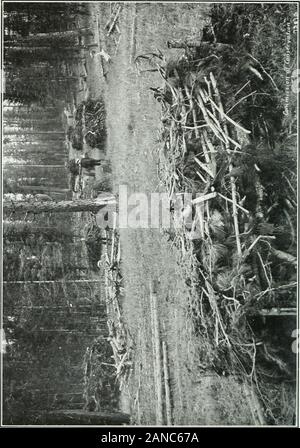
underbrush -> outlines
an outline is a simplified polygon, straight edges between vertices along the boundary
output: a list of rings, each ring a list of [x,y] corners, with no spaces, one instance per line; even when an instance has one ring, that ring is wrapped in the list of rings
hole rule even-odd
[[[94,271],[98,271],[97,263],[100,259],[102,254],[104,241],[105,237],[104,232],[99,227],[95,221],[94,216],[91,216],[88,222],[84,227],[84,236],[85,244],[87,249],[87,253],[88,261],[90,269]]]
[[[84,358],[84,379],[85,387],[84,391],[85,405],[85,409],[90,411],[117,410],[119,401],[119,389],[116,378],[114,365],[112,362],[112,358],[113,352],[108,341],[102,337],[99,337],[94,340],[90,347],[87,348]]]
[[[106,133],[106,129],[105,122],[106,118],[105,107],[103,99],[99,98],[98,100],[94,100],[90,99],[81,103],[77,108],[75,116],[75,128],[69,128],[68,133],[68,137],[75,149],[80,151],[83,150],[83,144],[84,140],[91,148],[97,148],[103,150],[105,149]]]
[[[161,179],[173,201],[175,227],[168,233],[181,254],[186,271],[186,283],[189,290],[188,317],[199,340],[199,355],[202,371],[211,370],[221,375],[234,375],[247,385],[249,404],[256,424],[293,424],[295,401],[290,402],[295,379],[295,360],[288,342],[280,341],[274,337],[274,327],[262,325],[264,314],[272,309],[293,308],[296,303],[296,98],[291,91],[291,78],[296,56],[296,38],[292,33],[289,43],[290,65],[284,66],[288,33],[292,31],[295,7],[291,5],[232,5],[213,5],[211,16],[211,26],[204,32],[204,39],[210,39],[196,48],[186,47],[186,55],[177,61],[167,61],[160,52],[142,57],[163,77],[163,87],[152,89],[162,108],[161,146],[159,153]],[[192,193],[192,202],[186,206],[176,193]],[[292,330],[290,326],[285,332],[286,340]],[[286,74],[290,82],[286,90]]]
[[[249,68],[253,75],[248,85],[243,90],[243,97],[257,90],[256,95],[249,96],[246,103],[234,107],[235,113],[242,122],[252,123],[252,136],[263,139],[265,144],[274,148],[279,145],[278,150],[284,150],[283,145],[289,144],[285,139],[289,135],[297,132],[296,112],[297,108],[297,98],[295,91],[291,91],[297,65],[296,24],[297,10],[295,5],[283,4],[232,4],[228,5],[216,4],[211,9],[211,26],[204,29],[204,39],[226,43],[234,46],[234,50],[221,55],[221,64],[216,64],[222,70],[222,82],[224,86],[221,92],[226,93],[229,110],[236,100],[235,82],[246,76],[245,81],[249,81]],[[229,84],[224,84],[224,70],[228,64],[228,78]],[[295,150],[289,153],[295,159]],[[290,144],[295,149],[295,139]],[[288,100],[288,110],[284,109]]]

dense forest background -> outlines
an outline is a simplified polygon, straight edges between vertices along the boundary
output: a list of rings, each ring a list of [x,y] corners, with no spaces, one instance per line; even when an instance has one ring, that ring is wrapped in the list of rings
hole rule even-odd
[[[103,354],[99,348],[98,357],[111,355],[104,340],[107,335],[106,314],[103,292],[103,282],[93,274],[96,268],[89,260],[79,213],[40,214],[8,212],[4,214],[3,227],[3,313],[3,393],[3,412],[5,424],[37,423],[42,421],[42,415],[50,411],[83,409],[87,412],[95,410],[96,399],[92,397],[100,386],[94,381],[91,392],[89,383],[90,367],[88,363],[89,350],[93,350],[93,341],[103,341]],[[6,2],[4,6],[4,55],[5,89],[3,107],[4,138],[3,143],[3,195],[5,201],[25,201],[29,202],[58,201],[73,199],[65,164],[69,157],[68,147],[65,138],[67,124],[64,112],[65,104],[76,104],[76,91],[80,88],[79,63],[82,58],[82,36],[86,31],[82,26],[87,12],[84,5],[68,3],[20,3]],[[107,396],[101,395],[101,410],[116,408],[115,389],[112,379],[112,389],[106,386]],[[64,413],[56,418],[65,422]]]

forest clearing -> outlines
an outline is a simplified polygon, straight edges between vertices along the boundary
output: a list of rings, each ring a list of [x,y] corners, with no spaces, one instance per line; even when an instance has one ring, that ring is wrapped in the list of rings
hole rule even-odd
[[[2,425],[261,426],[296,425],[297,353],[297,56],[298,9],[296,4],[158,3],[5,3],[3,7],[5,88],[3,106],[3,311],[2,320],[3,408]],[[167,202],[167,208],[149,212],[141,204],[153,205],[160,194]],[[126,224],[120,222],[126,208]]]

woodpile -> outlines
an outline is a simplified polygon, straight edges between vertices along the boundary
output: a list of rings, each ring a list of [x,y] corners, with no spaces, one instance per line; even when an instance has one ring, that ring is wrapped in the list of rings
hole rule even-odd
[[[199,60],[188,59],[188,55],[176,61],[169,61],[158,51],[137,57],[136,64],[140,72],[157,71],[161,76],[163,87],[150,89],[161,106],[161,144],[158,150],[160,179],[174,207],[174,227],[169,232],[174,244],[182,255],[182,264],[189,266],[187,271],[190,287],[188,308],[192,324],[202,347],[209,347],[216,364],[222,364],[222,370],[241,372],[241,365],[246,366],[249,371],[247,375],[242,371],[246,385],[253,384],[251,394],[256,424],[263,424],[263,399],[257,400],[258,391],[262,384],[258,379],[259,367],[256,363],[257,352],[264,357],[260,346],[247,326],[243,324],[246,316],[253,315],[271,316],[295,314],[293,303],[281,310],[279,301],[281,290],[288,291],[289,297],[293,298],[296,284],[292,279],[276,278],[272,271],[272,265],[284,260],[292,273],[296,260],[295,255],[273,246],[276,235],[269,223],[269,210],[273,209],[272,196],[266,199],[265,190],[268,180],[264,172],[267,168],[260,153],[256,153],[252,148],[252,126],[246,126],[240,118],[247,108],[247,99],[257,94],[254,90],[246,95],[243,91],[248,84],[242,77],[228,96],[228,83],[219,64],[209,64],[218,57],[213,54]],[[163,375],[160,366],[163,350],[158,338],[155,306],[155,298],[152,304],[154,361],[156,376],[157,412],[158,425],[164,421],[162,400],[169,395],[163,392]],[[184,193],[191,193],[192,198],[188,205],[184,204]],[[278,356],[275,363],[283,373],[282,363]],[[182,196],[182,206],[177,214],[176,205]],[[149,70],[140,70],[147,60]],[[245,189],[246,179],[251,188]],[[226,356],[232,357],[227,366]]]
[[[105,32],[106,38],[113,42],[113,46],[115,47],[114,52],[114,56],[117,52],[121,36],[121,31],[119,26],[120,24],[120,18],[123,5],[119,3],[111,3],[110,6],[110,13],[109,18],[106,23],[105,26]]]
[[[244,148],[251,143],[251,131],[231,116],[231,110],[249,95],[238,101],[227,112],[223,104],[228,100],[221,95],[219,85],[213,72],[208,69],[204,71],[200,70],[191,62],[184,60],[168,63],[162,53],[158,52],[139,56],[136,61],[138,65],[146,60],[161,74],[164,84],[160,89],[153,89],[155,98],[160,102],[162,109],[161,147],[158,154],[161,181],[166,186],[171,201],[179,201],[178,197],[185,192],[194,192],[192,201],[179,217],[174,214],[174,218],[182,222],[182,229],[175,229],[175,235],[184,255],[190,245],[189,240],[201,240],[211,255],[212,250],[219,249],[223,243],[219,241],[215,247],[211,247],[212,238],[216,240],[217,234],[222,236],[226,227],[230,228],[229,239],[235,241],[235,245],[227,255],[232,257],[233,264],[241,268],[248,258],[256,253],[264,270],[263,274],[267,287],[257,295],[258,299],[272,294],[271,275],[267,267],[267,256],[264,260],[261,255],[262,247],[268,246],[269,255],[292,265],[296,264],[296,257],[288,253],[270,246],[275,236],[266,232],[250,236],[245,242],[245,234],[255,219],[263,223],[268,220],[263,209],[264,191],[261,169],[253,162],[247,169],[252,172],[253,193],[256,197],[255,205],[250,210],[245,206],[246,192],[243,191],[242,174],[245,169],[243,158]],[[215,286],[206,281],[202,289],[212,307],[216,297],[214,292]],[[217,307],[213,306],[219,332],[227,340]],[[295,282],[284,285],[278,284],[276,290],[283,288],[295,288]],[[185,214],[193,217],[191,227],[186,227]],[[208,277],[213,277],[213,263],[209,268]],[[235,313],[239,307],[239,303],[235,300]],[[201,258],[208,255],[202,253]],[[245,88],[246,83],[238,92]],[[239,273],[235,278],[238,282]]]
[[[124,324],[120,321],[116,324],[113,320],[108,320],[107,324],[109,329],[109,335],[108,340],[112,348],[116,371],[116,377],[119,382],[120,386],[120,390],[122,390],[126,383],[129,377],[131,371],[132,365],[131,354],[132,356],[132,348],[127,346],[127,333]]]

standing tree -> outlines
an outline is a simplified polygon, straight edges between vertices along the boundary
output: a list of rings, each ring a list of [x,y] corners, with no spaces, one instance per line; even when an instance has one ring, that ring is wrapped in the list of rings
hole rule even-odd
[[[116,200],[114,196],[108,194],[107,198],[95,199],[81,199],[69,201],[61,201],[57,202],[53,201],[40,202],[5,200],[3,203],[3,211],[9,213],[15,213],[17,212],[38,214],[48,212],[52,213],[73,212],[81,212],[85,211],[96,212],[107,206],[112,206],[116,205]]]

